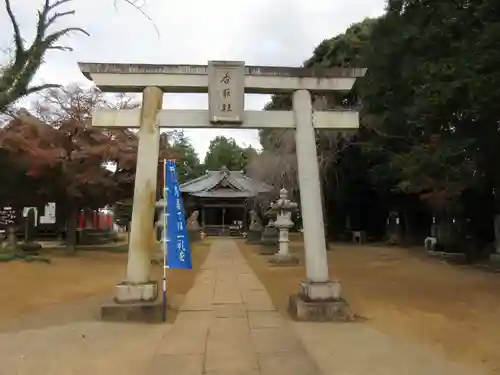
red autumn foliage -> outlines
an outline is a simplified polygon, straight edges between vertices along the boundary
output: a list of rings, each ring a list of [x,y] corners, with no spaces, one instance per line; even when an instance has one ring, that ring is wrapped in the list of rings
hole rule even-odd
[[[0,131],[0,148],[7,150],[12,160],[25,168],[30,176],[38,182],[34,194],[38,193],[53,200],[65,208],[68,223],[67,230],[72,232],[73,221],[76,230],[76,216],[79,210],[85,208],[97,208],[114,203],[118,200],[132,197],[137,153],[138,138],[135,132],[128,129],[115,129],[96,128],[91,126],[92,111],[103,106],[126,108],[133,106],[129,100],[122,100],[117,104],[110,104],[104,100],[102,94],[95,89],[85,89],[75,86],[60,90],[52,90],[37,103],[37,117],[24,111]],[[160,140],[160,159],[172,157],[165,134]]]

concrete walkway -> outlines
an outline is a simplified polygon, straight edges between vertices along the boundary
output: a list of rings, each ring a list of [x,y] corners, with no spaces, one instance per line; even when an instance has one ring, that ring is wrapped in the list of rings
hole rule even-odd
[[[190,375],[239,375],[275,374],[300,375],[318,375],[320,371],[287,323],[274,308],[266,291],[240,253],[234,241],[230,240],[218,240],[214,243],[195,285],[187,295],[178,317],[173,327],[158,345],[147,375],[165,374]]]
[[[332,375],[390,375],[394,374],[417,375],[481,375],[482,372],[449,362],[441,352],[406,343],[374,330],[366,323],[334,324],[297,323],[284,319],[274,308],[266,291],[240,253],[234,240],[213,240],[211,250],[193,287],[187,295],[177,319],[173,325],[155,325],[106,323],[82,316],[53,325],[30,323],[35,328],[0,333],[0,375],[29,375],[35,373],[41,375],[110,375]]]

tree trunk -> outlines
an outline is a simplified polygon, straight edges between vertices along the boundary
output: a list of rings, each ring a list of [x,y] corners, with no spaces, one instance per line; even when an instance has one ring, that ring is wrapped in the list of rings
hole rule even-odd
[[[494,245],[495,251],[496,253],[500,253],[500,214],[496,213],[494,216],[494,232],[495,240]]]
[[[76,252],[77,238],[77,227],[78,215],[79,211],[76,206],[69,206],[66,219],[66,248],[68,253],[72,253]]]
[[[459,241],[459,229],[456,222],[453,221],[454,215],[444,210],[437,215],[437,227],[436,225],[437,233],[437,237],[438,243],[445,251],[454,252],[457,250],[457,244]]]

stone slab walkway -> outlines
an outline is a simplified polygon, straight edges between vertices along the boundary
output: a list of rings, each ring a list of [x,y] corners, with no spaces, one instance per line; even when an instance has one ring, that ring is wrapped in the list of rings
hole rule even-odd
[[[260,374],[317,375],[321,372],[288,324],[275,309],[264,287],[247,264],[233,240],[215,240],[195,285],[187,295],[176,321],[166,336],[158,345],[148,375],[165,374],[194,375],[224,375],[228,374],[255,375]]]
[[[244,259],[233,240],[213,240],[211,250],[193,287],[187,295],[174,325],[155,325],[108,323],[83,318],[65,321],[58,325],[30,324],[37,329],[13,330],[0,334],[0,375],[65,375],[69,374],[84,375],[309,375],[390,375],[394,374],[417,375],[479,375],[483,373],[447,361],[441,353],[406,343],[371,329],[368,323],[334,324],[324,323],[297,323],[284,319],[274,308],[266,291]]]

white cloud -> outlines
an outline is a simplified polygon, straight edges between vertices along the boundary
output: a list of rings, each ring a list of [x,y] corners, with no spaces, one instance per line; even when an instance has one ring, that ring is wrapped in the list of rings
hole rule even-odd
[[[385,0],[206,0],[145,0],[144,10],[153,20],[159,31],[158,37],[152,22],[121,0],[117,0],[118,8],[114,7],[115,0],[76,0],[72,3],[77,15],[66,19],[57,26],[81,26],[91,33],[90,37],[75,32],[63,42],[75,48],[73,53],[54,51],[47,56],[46,62],[37,75],[37,81],[67,84],[72,82],[85,80],[77,68],[77,61],[205,64],[210,60],[243,60],[250,65],[272,65],[299,66],[311,55],[314,48],[321,41],[344,31],[348,26],[365,18],[381,15],[385,4]],[[218,134],[234,137],[238,143],[259,147],[257,131],[247,130],[190,130],[185,132],[190,138],[202,158],[207,149],[211,138]],[[26,39],[32,38],[36,17],[36,6],[41,6],[43,0],[14,0],[13,6]],[[207,108],[207,97],[202,95],[165,95],[165,108]],[[0,47],[6,47],[11,44],[11,27],[5,11],[0,13]],[[269,97],[252,96],[248,97],[246,104],[247,109],[261,109]]]

